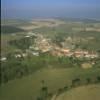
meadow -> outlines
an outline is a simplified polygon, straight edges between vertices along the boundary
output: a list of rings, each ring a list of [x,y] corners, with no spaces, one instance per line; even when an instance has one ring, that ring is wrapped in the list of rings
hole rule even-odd
[[[99,92],[100,94],[100,84],[97,85],[96,85],[82,86],[77,88],[71,89],[73,90],[67,91],[67,92],[62,94],[58,97],[57,98],[56,100],[67,100],[65,99],[72,100],[99,100],[100,96]]]
[[[62,68],[56,69],[56,68],[54,69],[46,68],[44,69],[38,70],[38,71],[31,75],[24,77],[21,79],[16,79],[12,81],[10,81],[6,84],[2,84],[2,86],[0,86],[0,99],[3,100],[23,100],[21,99],[26,100],[36,100],[37,97],[40,96],[41,92],[40,91],[42,86],[41,81],[43,80],[45,81],[45,85],[48,87],[49,93],[53,93],[52,94],[57,92],[59,88],[63,88],[65,86],[69,86],[69,88],[72,83],[72,80],[78,78],[80,78],[82,83],[86,83],[86,78],[92,78],[90,77],[94,78],[91,80],[94,81],[96,76],[100,75],[100,70],[99,68],[87,69],[87,70],[79,68]]]

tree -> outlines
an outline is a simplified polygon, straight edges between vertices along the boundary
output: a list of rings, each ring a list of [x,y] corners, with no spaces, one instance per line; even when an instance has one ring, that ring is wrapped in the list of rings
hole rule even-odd
[[[89,78],[85,79],[87,80],[87,84],[91,83],[91,79]]]
[[[47,100],[46,99],[48,95],[48,88],[49,87],[45,86],[45,81],[43,79],[41,82],[42,84],[41,93],[41,97],[43,100]]]
[[[1,69],[1,65],[0,68],[0,86],[2,82],[2,78]]]
[[[9,82],[8,81],[8,79],[7,75],[3,75],[4,84],[5,83]]]
[[[63,89],[61,88],[59,88],[58,91],[58,95],[62,93]]]
[[[100,82],[100,76],[98,76],[97,79],[98,82]]]
[[[65,85],[64,90],[67,90],[68,88],[68,86],[66,86]]]
[[[43,79],[41,82],[44,87],[44,85],[45,81]]]
[[[44,100],[40,97],[36,97],[38,98],[35,100]]]
[[[42,87],[41,90],[40,96],[41,95],[40,97],[42,98],[42,100],[46,100],[46,99],[48,95],[48,87]]]
[[[72,86],[75,86],[80,85],[80,79],[78,78],[73,80],[72,81]]]

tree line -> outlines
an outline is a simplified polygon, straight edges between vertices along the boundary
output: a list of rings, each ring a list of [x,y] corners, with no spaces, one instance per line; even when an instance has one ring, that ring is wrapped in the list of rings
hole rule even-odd
[[[72,85],[68,86],[67,85],[62,88],[59,88],[57,91],[55,98],[59,96],[61,94],[73,88],[83,85],[95,84],[100,83],[100,77],[99,74],[96,78],[95,76],[95,79],[94,79],[90,77],[85,79],[85,83],[84,84],[80,78],[78,78],[71,80],[71,84]],[[38,96],[36,100],[51,100],[51,98],[52,98],[54,94],[53,93],[49,93],[49,89],[48,86],[44,85],[45,84],[45,80],[42,80],[41,83],[43,84],[40,90],[40,95]]]

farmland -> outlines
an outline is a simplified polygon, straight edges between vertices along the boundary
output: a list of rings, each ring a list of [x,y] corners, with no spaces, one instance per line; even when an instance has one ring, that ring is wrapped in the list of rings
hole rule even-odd
[[[74,100],[78,100],[76,99],[81,100],[95,100],[93,99],[98,100],[99,100],[100,96],[99,94],[100,90],[100,85],[91,85],[89,86],[85,86],[77,88],[74,89],[66,93],[61,95],[61,96],[56,99],[57,100],[67,100],[65,99]],[[92,96],[91,97],[91,95],[92,95]]]
[[[100,44],[99,46],[100,40],[100,22],[89,20],[63,19],[34,19],[26,21],[22,20],[1,20],[2,24],[1,37],[1,56],[0,60],[1,68],[0,66],[1,71],[0,76],[1,74],[0,85],[0,100],[51,100],[53,96],[57,93],[58,97],[57,100],[63,100],[62,94],[63,96],[64,94],[64,99],[68,98],[72,99],[67,95],[73,94],[73,96],[72,100],[73,100],[74,96],[74,91],[76,96],[79,91],[83,94],[82,96],[86,95],[82,93],[85,91],[89,91],[92,86],[95,88],[99,88],[100,84]],[[91,91],[89,95],[95,94],[100,90],[93,89],[94,92]],[[98,92],[97,94],[95,98],[99,98]],[[90,97],[87,96],[87,98],[90,98],[89,100],[93,100]],[[68,89],[68,91],[65,90]]]
[[[23,77],[22,79],[17,79],[6,84],[1,86],[0,89],[0,98],[3,100],[14,100],[12,99],[19,100],[23,100],[21,99],[27,100],[27,99],[31,100],[35,100],[40,94],[41,84],[41,80],[45,80],[45,83],[48,88],[49,92],[52,93],[56,93],[56,92],[59,88],[63,88],[65,86],[70,86],[71,82],[71,80],[78,77],[79,78],[81,78],[84,83],[86,82],[85,79],[89,77],[94,77],[99,75],[100,73],[100,69],[93,69],[85,70],[78,68],[71,68],[65,69],[59,68],[61,69],[44,69],[40,70],[33,74],[27,77]]]

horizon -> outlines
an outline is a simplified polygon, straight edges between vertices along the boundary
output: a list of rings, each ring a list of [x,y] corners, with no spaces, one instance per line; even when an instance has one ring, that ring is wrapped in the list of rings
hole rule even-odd
[[[61,17],[70,18],[81,18],[96,19],[100,19],[100,1],[98,0],[83,0],[85,1],[81,0],[20,0],[22,1],[14,0],[1,0],[1,18],[6,19],[25,19],[42,18],[48,18],[59,17],[63,18]]]

